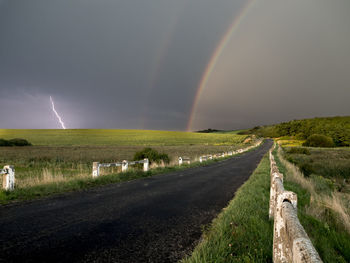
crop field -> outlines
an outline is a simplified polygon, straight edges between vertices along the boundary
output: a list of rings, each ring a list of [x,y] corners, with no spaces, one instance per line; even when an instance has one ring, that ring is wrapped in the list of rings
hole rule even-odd
[[[241,142],[247,136],[243,135],[237,135],[234,133],[199,133],[172,131],[131,130],[119,130],[97,129],[52,130],[12,129],[0,129],[0,138],[6,139],[23,138],[37,146],[89,146],[94,145],[123,146],[134,146],[138,145],[145,146],[157,146],[161,145],[165,146],[184,145],[232,145]]]
[[[132,160],[135,153],[146,147],[151,147],[159,152],[168,154],[171,160],[170,166],[175,164],[178,156],[187,156],[193,158],[206,154],[219,153],[244,147],[250,145],[244,142],[247,136],[232,134],[212,134],[158,131],[128,130],[0,130],[0,138],[8,139],[15,138],[25,138],[34,146],[20,147],[0,147],[0,166],[8,164],[14,165],[16,170],[16,188],[25,188],[42,184],[58,183],[81,178],[91,178],[92,162],[119,162],[123,160]],[[107,168],[101,170],[101,174],[111,174],[119,172],[119,168]]]

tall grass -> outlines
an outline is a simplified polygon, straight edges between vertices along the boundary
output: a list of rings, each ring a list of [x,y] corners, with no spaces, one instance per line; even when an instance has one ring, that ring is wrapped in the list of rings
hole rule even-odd
[[[297,166],[289,162],[283,157],[281,148],[277,150],[278,157],[282,164],[286,167],[287,171],[287,176],[288,180],[296,183],[307,189],[310,194],[311,198],[311,202],[309,211],[310,215],[312,215],[321,220],[325,220],[324,213],[325,215],[324,209],[326,208],[331,210],[335,212],[339,218],[338,223],[343,225],[350,235],[350,211],[346,205],[345,201],[349,202],[350,199],[346,200],[347,198],[342,193],[335,191],[327,192],[329,191],[319,191],[316,189],[324,189],[324,181],[316,180],[312,177],[305,177]]]
[[[314,176],[312,177],[305,177],[297,166],[289,162],[283,157],[281,148],[279,148],[277,152],[279,159],[282,163],[287,169],[288,179],[289,180],[296,183],[300,185],[304,188],[310,193],[311,199],[310,209],[308,210],[310,215],[312,215],[321,220],[325,220],[324,213],[325,215],[325,208],[333,211],[337,214],[338,218],[338,224],[343,224],[344,227],[350,235],[350,210],[346,203],[350,202],[349,196],[340,192],[334,191],[324,191],[327,181],[321,177]]]

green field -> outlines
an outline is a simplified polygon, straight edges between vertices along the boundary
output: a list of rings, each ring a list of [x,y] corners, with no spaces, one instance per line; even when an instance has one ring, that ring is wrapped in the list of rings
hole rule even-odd
[[[232,145],[243,141],[246,136],[242,135],[237,135],[233,133],[199,133],[172,131],[133,130],[119,130],[97,129],[90,129],[48,130],[36,129],[38,130],[28,129],[0,129],[0,138],[6,139],[23,138],[35,145],[40,146],[84,146],[98,145],[121,146],[135,146],[139,145],[144,146],[153,146],[196,145]]]

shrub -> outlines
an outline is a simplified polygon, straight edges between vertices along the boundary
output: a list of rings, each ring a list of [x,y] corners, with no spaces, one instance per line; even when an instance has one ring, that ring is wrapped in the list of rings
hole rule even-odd
[[[1,139],[0,137],[0,146],[12,146],[9,141],[8,141],[4,139]]]
[[[134,160],[141,160],[145,158],[148,158],[150,163],[154,162],[159,163],[162,161],[165,163],[169,163],[170,161],[170,159],[168,155],[164,153],[159,153],[155,150],[151,148],[144,148],[142,151],[136,152],[134,156]]]
[[[13,138],[15,139],[10,139],[8,142],[13,146],[31,146],[32,144],[27,141],[27,140],[19,138]]]
[[[309,155],[311,154],[309,150],[310,149],[298,147],[294,147],[290,148],[287,152],[287,153],[294,154],[302,154]]]
[[[334,147],[334,142],[332,138],[324,135],[318,134],[312,134],[314,135],[309,136],[305,142],[304,141],[303,146],[318,147]]]
[[[0,146],[31,146],[31,142],[30,144],[27,140],[19,138],[15,138],[15,139],[6,140],[4,139],[0,139]]]

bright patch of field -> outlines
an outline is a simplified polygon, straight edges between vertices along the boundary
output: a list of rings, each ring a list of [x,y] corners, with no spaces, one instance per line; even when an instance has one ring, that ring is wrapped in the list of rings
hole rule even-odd
[[[233,145],[239,143],[245,139],[246,135],[238,135],[234,133],[199,133],[172,131],[131,130],[117,130],[95,129],[52,130],[35,130],[31,129],[27,130],[9,129],[0,129],[0,138],[8,139],[17,138],[24,138],[34,145],[47,146],[59,146],[100,145],[119,146],[123,145],[132,146],[140,145],[145,146],[158,146],[162,145],[166,146],[183,145]]]
[[[295,147],[302,146],[302,144],[306,141],[304,140],[299,140],[289,136],[285,136],[281,137],[276,139],[276,140],[279,145],[285,147]]]

